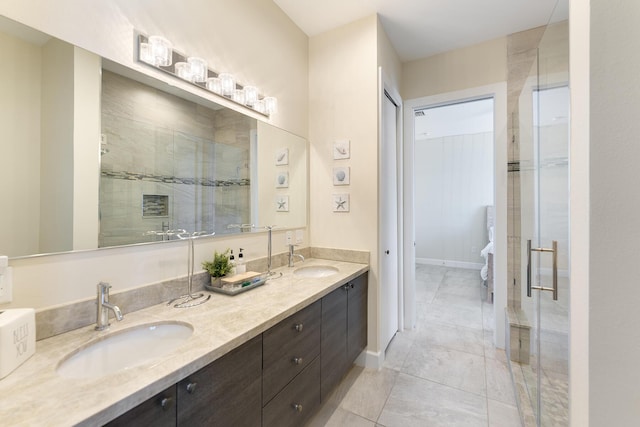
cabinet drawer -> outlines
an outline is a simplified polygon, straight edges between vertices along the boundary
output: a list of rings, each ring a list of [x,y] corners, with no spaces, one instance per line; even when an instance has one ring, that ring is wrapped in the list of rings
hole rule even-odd
[[[263,405],[265,405],[286,385],[299,373],[319,354],[320,344],[320,326],[321,302],[318,301],[275,325],[263,334]]]
[[[261,417],[261,377],[262,355],[262,336],[259,335],[193,374],[178,383],[178,408],[177,412],[178,426],[244,426],[251,427],[260,425]]]
[[[175,427],[176,423],[176,386],[174,385],[165,390],[122,415],[105,425],[105,427],[126,427],[134,425],[142,426],[167,427]]]
[[[277,426],[277,427],[300,426],[304,425],[317,410],[320,405],[320,366],[319,357],[316,357],[302,372],[267,404],[263,409],[263,427]]]

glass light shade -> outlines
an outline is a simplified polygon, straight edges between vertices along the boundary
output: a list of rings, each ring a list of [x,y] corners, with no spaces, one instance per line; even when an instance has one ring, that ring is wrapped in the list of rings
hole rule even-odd
[[[265,112],[265,104],[264,100],[258,100],[254,103],[253,108],[253,109],[259,112],[264,114]]]
[[[149,64],[154,65],[153,58],[151,50],[151,46],[147,43],[141,42],[139,46],[139,60]]]
[[[156,66],[170,66],[172,63],[172,45],[170,41],[165,38],[160,36],[150,36],[148,39],[148,43],[151,49],[151,63]]]
[[[277,113],[278,111],[278,107],[277,98],[273,97],[266,97],[264,98],[265,106],[265,112],[266,114],[270,114]]]
[[[221,82],[222,91],[222,95],[227,96],[233,96],[235,92],[236,88],[235,79],[232,74],[226,73],[220,73],[218,77],[220,78]]]
[[[175,65],[175,74],[179,77],[183,79],[188,81],[192,81],[193,75],[192,76],[191,64],[190,64],[186,62],[177,62]]]
[[[197,57],[189,57],[187,60],[191,67],[192,81],[201,83],[206,81],[208,74],[207,61],[201,58]]]
[[[246,86],[244,87],[245,97],[245,101],[246,105],[251,106],[253,106],[258,99],[258,89],[254,86]]]
[[[222,94],[222,87],[221,80],[217,77],[211,77],[206,80],[206,85],[207,89],[217,94]]]
[[[244,89],[236,89],[233,94],[232,99],[236,102],[244,105],[246,101],[246,98]]]

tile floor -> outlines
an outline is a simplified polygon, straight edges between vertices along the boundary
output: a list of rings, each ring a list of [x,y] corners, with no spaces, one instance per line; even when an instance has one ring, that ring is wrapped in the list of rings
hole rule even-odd
[[[384,367],[379,371],[355,366],[332,394],[309,425],[314,427],[327,426],[381,426],[385,427],[448,426],[516,427],[521,425],[515,400],[511,378],[504,351],[493,348],[493,305],[482,301],[483,288],[478,271],[417,264],[416,275],[418,316],[416,330],[399,332],[388,347]]]

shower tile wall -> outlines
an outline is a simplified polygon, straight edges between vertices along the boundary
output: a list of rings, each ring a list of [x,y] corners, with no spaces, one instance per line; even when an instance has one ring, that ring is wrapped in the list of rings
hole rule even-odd
[[[250,205],[249,168],[249,132],[251,120],[240,114],[224,110],[213,110],[154,89],[107,71],[103,71],[102,126],[104,154],[101,159],[100,224],[100,247],[162,239],[157,236],[144,237],[145,232],[179,227],[188,231],[223,230],[230,223],[249,222]],[[143,195],[169,195],[169,211],[167,216],[143,216]]]

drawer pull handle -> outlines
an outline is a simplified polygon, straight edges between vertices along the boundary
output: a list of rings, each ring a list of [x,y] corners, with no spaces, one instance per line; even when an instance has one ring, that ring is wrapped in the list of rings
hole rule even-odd
[[[195,391],[197,386],[197,382],[195,382],[187,384],[186,389],[189,394],[193,394]]]
[[[169,397],[165,397],[161,399],[160,404],[163,410],[168,410],[173,404],[173,398]]]
[[[298,323],[297,325],[296,323],[294,327],[297,332],[302,332],[303,328],[303,323]]]
[[[301,413],[303,411],[303,407],[302,404],[298,404],[294,403],[292,406],[296,412]]]
[[[303,358],[299,357],[294,357],[292,360],[292,362],[296,365],[301,365],[303,362]]]

